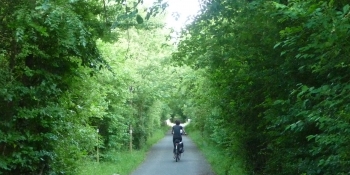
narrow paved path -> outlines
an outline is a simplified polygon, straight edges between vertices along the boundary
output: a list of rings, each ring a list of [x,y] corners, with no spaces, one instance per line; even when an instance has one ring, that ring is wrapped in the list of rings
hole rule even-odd
[[[210,166],[192,141],[188,136],[183,136],[183,140],[184,144],[185,152],[183,153],[179,162],[174,161],[172,151],[173,147],[172,142],[172,136],[170,131],[165,137],[152,147],[145,160],[131,175],[215,175],[211,170]]]

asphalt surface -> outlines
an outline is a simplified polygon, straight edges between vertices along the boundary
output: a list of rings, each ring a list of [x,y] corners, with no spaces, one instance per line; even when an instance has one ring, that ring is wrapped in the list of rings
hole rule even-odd
[[[167,135],[151,148],[145,160],[131,175],[215,175],[212,171],[210,166],[201,153],[192,141],[188,136],[183,136],[184,149],[185,151],[181,156],[181,160],[177,162],[173,159],[172,149],[173,151],[172,136],[170,132]]]

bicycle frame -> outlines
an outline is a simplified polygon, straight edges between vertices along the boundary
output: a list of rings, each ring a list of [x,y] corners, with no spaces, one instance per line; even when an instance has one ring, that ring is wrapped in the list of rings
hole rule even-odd
[[[181,154],[178,148],[180,142],[178,141],[176,141],[175,144],[175,160],[176,162],[180,160]]]

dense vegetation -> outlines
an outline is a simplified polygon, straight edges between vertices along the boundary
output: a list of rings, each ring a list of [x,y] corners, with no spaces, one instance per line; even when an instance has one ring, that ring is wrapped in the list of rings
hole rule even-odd
[[[198,133],[218,148],[226,157],[220,171],[226,174],[234,174],[237,169],[251,174],[322,175],[348,174],[350,170],[350,96],[350,59],[350,6],[348,0],[331,0],[327,1],[313,0],[212,0],[202,1],[204,7],[200,15],[183,31],[178,45],[172,45],[168,36],[170,31],[165,29],[162,14],[168,4],[158,1],[146,8],[143,1],[73,0],[1,0],[0,7],[0,174],[78,174],[80,162],[90,159],[96,161],[96,150],[100,150],[100,161],[113,161],[110,156],[129,149],[129,129],[133,130],[133,149],[141,149],[155,130],[159,129],[166,118],[178,116],[183,119],[190,117],[193,123],[191,130]],[[232,161],[240,161],[237,165]]]
[[[192,117],[194,122],[203,135],[210,136],[212,142],[222,148],[234,160],[238,155],[247,161],[246,167],[251,174],[291,174],[323,175],[348,174],[350,170],[349,138],[350,126],[349,88],[350,42],[350,9],[349,2],[344,0],[335,1],[305,0],[275,1],[215,0],[207,2],[207,7],[189,28],[183,32],[182,39],[174,58],[178,64],[191,66],[196,72],[183,84],[187,89],[187,100],[185,114]],[[227,167],[227,174],[233,174],[233,167]]]
[[[167,104],[174,92],[169,90],[178,88],[175,86],[165,86],[168,82],[175,83],[179,80],[173,72],[176,68],[164,65],[161,61],[170,56],[173,46],[164,39],[168,32],[162,29],[161,13],[166,5],[159,1],[148,9],[139,1],[123,1],[67,0],[48,1],[44,0],[31,1],[25,0],[6,0],[0,2],[0,101],[0,174],[77,174],[79,160],[90,158],[96,161],[96,150],[100,151],[100,161],[109,160],[108,153],[129,149],[129,129],[133,129],[133,149],[141,148],[152,133],[161,127],[162,123],[171,113],[171,109]],[[159,81],[165,76],[170,79]]]

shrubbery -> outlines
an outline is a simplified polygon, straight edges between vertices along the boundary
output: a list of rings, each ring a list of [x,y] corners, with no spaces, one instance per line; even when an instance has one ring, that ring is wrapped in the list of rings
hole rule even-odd
[[[253,174],[343,174],[349,173],[349,156],[347,152],[350,140],[349,135],[349,73],[349,43],[350,9],[347,1],[262,1],[258,0],[249,2],[243,1],[224,0],[207,3],[208,8],[190,27],[179,46],[179,51],[174,54],[174,61],[192,66],[196,71],[199,78],[195,81],[184,85],[188,88],[190,99],[186,108],[187,113],[196,118],[198,123],[198,129],[205,135],[209,134],[212,141],[219,146],[226,150],[228,155],[240,152],[245,154],[249,171]],[[237,151],[237,139],[241,140],[241,148]]]

